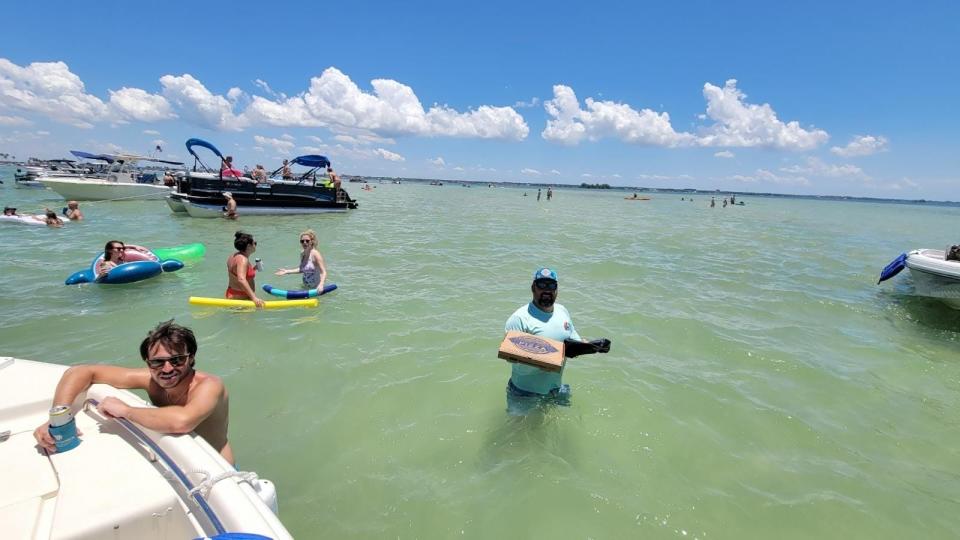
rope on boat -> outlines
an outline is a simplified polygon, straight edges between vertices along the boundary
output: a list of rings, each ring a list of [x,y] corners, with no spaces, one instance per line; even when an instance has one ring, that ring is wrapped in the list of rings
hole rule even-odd
[[[234,470],[225,471],[211,478],[210,473],[204,470],[192,470],[190,474],[199,474],[205,476],[204,480],[190,490],[188,494],[193,495],[199,492],[202,497],[208,497],[210,492],[217,483],[228,478],[239,477],[240,481],[244,481],[255,487],[259,477],[255,472],[250,472]]]

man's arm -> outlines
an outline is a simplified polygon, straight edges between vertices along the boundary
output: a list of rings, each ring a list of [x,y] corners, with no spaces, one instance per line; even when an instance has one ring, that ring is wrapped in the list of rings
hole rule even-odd
[[[199,383],[183,406],[172,405],[153,408],[137,407],[131,407],[119,399],[108,397],[100,404],[100,410],[112,417],[125,418],[142,426],[157,432],[179,434],[188,433],[192,431],[213,413],[224,392],[224,387],[219,378],[212,377]]]
[[[71,405],[76,397],[88,389],[92,384],[101,383],[124,389],[139,388],[144,389],[148,387],[150,375],[147,369],[133,369],[103,365],[78,365],[68,369],[61,378],[55,391],[52,405]],[[56,451],[53,437],[49,434],[48,423],[46,421],[35,429],[34,436],[39,446],[51,453]]]

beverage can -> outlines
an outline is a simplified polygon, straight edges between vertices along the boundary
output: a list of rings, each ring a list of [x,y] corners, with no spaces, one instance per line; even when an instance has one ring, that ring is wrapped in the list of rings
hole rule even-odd
[[[260,258],[256,258],[255,261],[255,267],[257,271],[263,271],[263,266],[262,261]]]
[[[77,436],[76,427],[76,422],[69,406],[65,405],[61,405],[50,408],[50,414],[49,433],[54,438],[56,447],[58,452],[64,452],[72,449],[80,444],[80,440]]]

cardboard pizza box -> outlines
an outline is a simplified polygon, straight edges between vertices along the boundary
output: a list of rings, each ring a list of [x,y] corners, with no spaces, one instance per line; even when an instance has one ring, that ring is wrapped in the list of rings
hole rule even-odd
[[[561,371],[565,362],[563,342],[518,331],[508,331],[499,348],[498,357],[510,361],[520,362],[551,371]]]

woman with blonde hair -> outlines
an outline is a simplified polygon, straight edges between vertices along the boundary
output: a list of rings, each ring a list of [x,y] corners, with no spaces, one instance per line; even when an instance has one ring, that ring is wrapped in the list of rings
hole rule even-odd
[[[303,285],[307,289],[315,289],[318,294],[322,294],[327,275],[327,270],[322,256],[317,248],[317,236],[313,230],[308,229],[300,234],[300,243],[302,250],[299,267],[292,269],[281,268],[274,274],[280,276],[298,273],[302,274]]]

